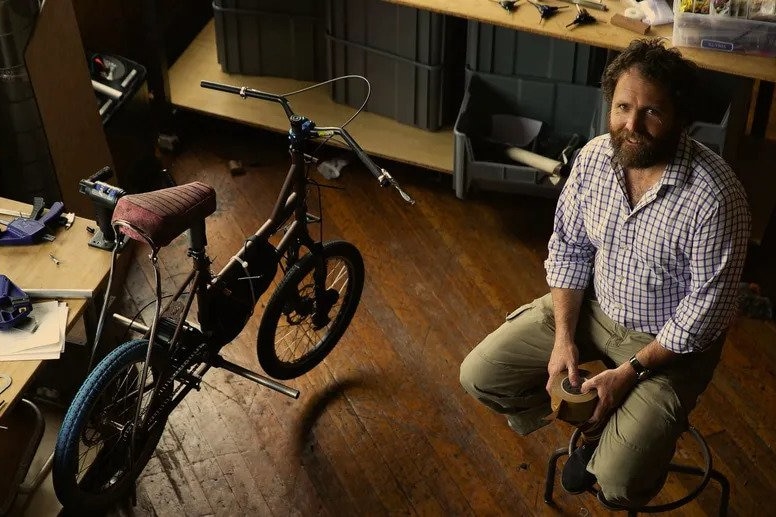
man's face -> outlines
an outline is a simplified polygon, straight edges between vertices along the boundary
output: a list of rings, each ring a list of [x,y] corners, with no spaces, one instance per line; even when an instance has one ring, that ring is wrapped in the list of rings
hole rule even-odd
[[[675,152],[682,129],[671,99],[665,88],[650,81],[642,75],[637,68],[631,68],[621,75],[614,90],[609,122],[609,129],[616,158],[623,167],[641,169],[670,162],[671,158]]]

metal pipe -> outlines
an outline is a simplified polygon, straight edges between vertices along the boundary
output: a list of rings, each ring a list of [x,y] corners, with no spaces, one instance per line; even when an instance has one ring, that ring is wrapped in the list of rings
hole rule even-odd
[[[271,389],[295,399],[299,397],[300,392],[297,390],[284,385],[262,375],[256,373],[241,366],[231,362],[219,356],[218,360],[212,366],[219,367]]]
[[[141,333],[145,334],[149,332],[150,328],[136,321],[130,319],[118,314],[114,313],[112,316],[115,321],[126,326],[131,329]]]

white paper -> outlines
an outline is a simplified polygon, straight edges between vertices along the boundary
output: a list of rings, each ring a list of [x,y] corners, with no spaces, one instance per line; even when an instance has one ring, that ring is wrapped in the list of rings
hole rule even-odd
[[[0,332],[0,360],[30,360],[57,359],[64,350],[68,310],[67,304],[63,302],[52,301],[33,304],[32,313],[39,325],[38,329],[33,333],[12,329]]]

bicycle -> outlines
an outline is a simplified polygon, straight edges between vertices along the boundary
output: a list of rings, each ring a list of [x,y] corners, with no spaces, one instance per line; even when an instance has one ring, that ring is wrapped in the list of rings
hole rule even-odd
[[[150,328],[118,314],[112,317],[144,336],[126,342],[107,354],[88,375],[67,411],[56,443],[52,470],[55,492],[66,510],[92,515],[135,493],[135,483],[154,451],[170,414],[192,389],[199,389],[203,377],[211,367],[222,368],[295,399],[300,392],[277,381],[300,377],[320,363],[332,350],[349,325],[359,303],[364,281],[364,263],[358,248],[346,241],[325,241],[313,238],[308,226],[322,222],[321,217],[308,213],[307,188],[311,182],[307,165],[316,160],[305,152],[309,141],[340,136],[383,187],[394,186],[406,201],[414,203],[387,171],[377,166],[343,127],[317,127],[311,120],[295,114],[285,96],[202,80],[201,87],[281,104],[289,120],[289,148],[292,162],[270,216],[215,276],[210,270],[211,261],[206,252],[206,218],[216,210],[215,190],[203,183],[195,182],[141,194],[125,195],[117,200],[111,221],[116,235],[149,244],[155,279],[155,311]],[[258,300],[269,288],[280,268],[282,277],[267,303],[260,321],[257,343],[258,360],[269,378],[224,359],[218,352],[239,335],[249,321]],[[158,257],[160,250],[188,230],[190,256],[193,269],[163,309]],[[95,349],[100,339],[106,314],[105,304],[99,318]],[[187,321],[194,301],[197,305],[197,323]],[[276,246],[269,242],[273,235],[280,239]],[[112,253],[115,264],[119,239]]]

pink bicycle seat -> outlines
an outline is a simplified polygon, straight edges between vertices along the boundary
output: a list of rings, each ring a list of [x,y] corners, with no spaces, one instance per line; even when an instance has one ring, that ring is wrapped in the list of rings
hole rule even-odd
[[[186,184],[145,193],[126,195],[119,199],[113,213],[112,224],[119,224],[121,233],[129,238],[143,242],[147,242],[153,247],[159,248],[164,247],[198,221],[203,220],[216,210],[216,197],[214,188],[198,181]]]

